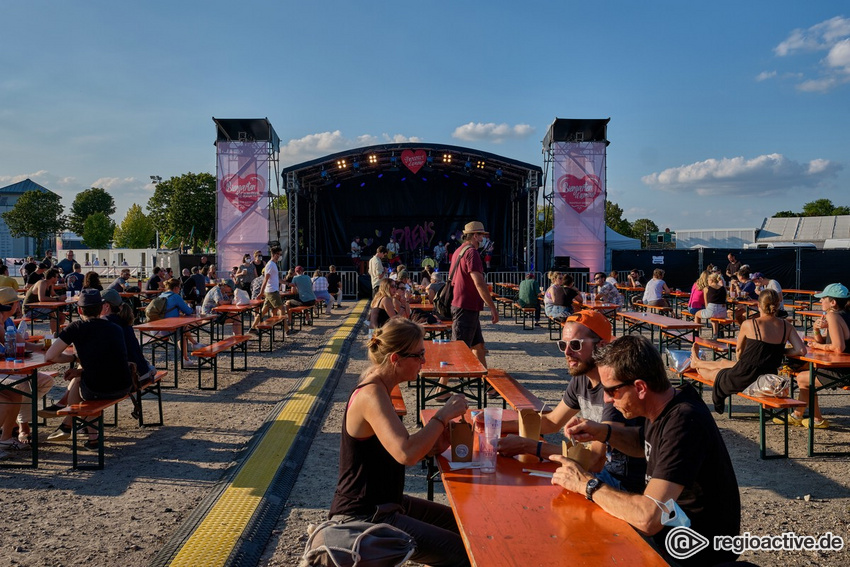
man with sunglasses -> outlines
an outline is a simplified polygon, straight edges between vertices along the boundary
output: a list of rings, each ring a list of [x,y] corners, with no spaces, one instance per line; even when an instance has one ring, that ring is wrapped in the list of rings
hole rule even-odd
[[[558,456],[550,458],[561,464],[551,482],[584,495],[607,512],[629,523],[641,532],[653,537],[658,550],[663,553],[667,534],[673,527],[687,525],[710,542],[717,536],[737,536],[740,530],[741,506],[738,485],[729,454],[713,417],[697,391],[690,384],[675,389],[670,382],[661,355],[649,340],[638,335],[628,335],[618,339],[596,354],[595,358],[606,401],[611,402],[626,418],[643,417],[647,420],[645,428],[617,428],[611,434],[605,425],[585,419],[573,418],[566,424],[565,433],[580,441],[608,439],[609,444],[631,455],[645,455],[647,460],[646,485],[641,494],[630,494],[610,488],[572,461]],[[679,563],[683,565],[712,565],[734,561],[738,554],[716,550],[711,545]]]
[[[598,369],[593,358],[594,353],[612,340],[612,326],[605,316],[594,310],[583,310],[568,317],[563,330],[562,340],[558,342],[559,349],[564,353],[571,379],[560,401],[554,411],[543,415],[541,421],[541,434],[555,433],[580,412],[583,418],[600,423],[607,432],[601,439],[593,442],[591,448],[596,458],[593,468],[597,477],[610,486],[633,492],[641,492],[645,481],[645,462],[643,458],[630,457],[617,450],[607,451],[608,431],[614,432],[626,427],[638,428],[643,423],[642,419],[626,421],[610,402],[606,404]],[[542,459],[561,454],[561,446],[546,442],[509,435],[500,440],[499,451],[502,455],[530,454]]]

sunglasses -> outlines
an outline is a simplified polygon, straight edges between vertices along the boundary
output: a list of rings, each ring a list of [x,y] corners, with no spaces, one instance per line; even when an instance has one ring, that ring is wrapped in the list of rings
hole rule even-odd
[[[425,349],[416,353],[403,353],[399,352],[398,355],[403,358],[418,358],[421,362],[425,363]]]
[[[561,352],[567,352],[567,348],[574,352],[579,352],[582,350],[584,341],[590,341],[594,343],[599,342],[593,339],[592,339],[573,339],[569,341],[559,340],[557,343],[558,347]]]
[[[634,384],[632,381],[627,383],[621,383],[615,386],[607,387],[603,387],[603,392],[609,396],[609,397],[613,397],[616,392],[620,389],[627,386],[633,386]]]

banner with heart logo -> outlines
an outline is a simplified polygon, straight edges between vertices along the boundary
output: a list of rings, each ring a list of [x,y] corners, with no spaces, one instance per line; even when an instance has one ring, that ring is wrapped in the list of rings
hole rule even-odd
[[[401,154],[401,161],[412,173],[416,174],[425,164],[428,156],[424,150],[404,150]]]
[[[588,267],[592,272],[605,270],[605,169],[606,149],[604,143],[590,142],[558,142],[553,145],[555,195],[554,240],[556,256],[569,256],[571,266]]]
[[[269,236],[269,178],[270,174],[268,150],[266,142],[217,142],[218,175],[216,240],[217,250],[217,265],[224,267],[241,265],[242,255],[257,249],[267,251]]]

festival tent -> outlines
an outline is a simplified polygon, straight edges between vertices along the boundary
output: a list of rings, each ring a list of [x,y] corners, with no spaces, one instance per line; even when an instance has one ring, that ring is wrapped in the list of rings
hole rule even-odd
[[[611,270],[611,250],[637,250],[641,249],[641,245],[640,240],[628,237],[618,233],[606,225],[606,240],[605,261],[606,271]],[[545,236],[536,238],[537,256],[539,263],[536,271],[545,271],[551,268],[553,258],[552,253],[554,231],[548,231]],[[546,251],[546,264],[541,260],[544,258],[544,248]]]

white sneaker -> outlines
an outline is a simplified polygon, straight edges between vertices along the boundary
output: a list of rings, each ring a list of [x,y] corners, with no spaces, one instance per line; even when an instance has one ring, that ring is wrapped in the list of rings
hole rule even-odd
[[[185,367],[197,367],[197,360],[193,358],[191,358],[187,360],[184,360],[183,365]]]

